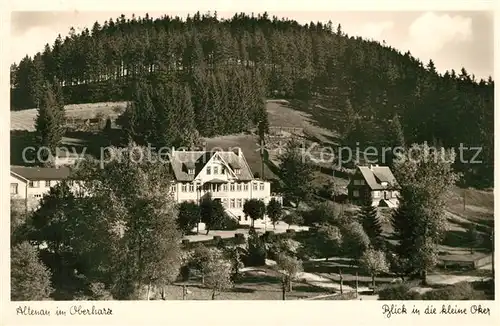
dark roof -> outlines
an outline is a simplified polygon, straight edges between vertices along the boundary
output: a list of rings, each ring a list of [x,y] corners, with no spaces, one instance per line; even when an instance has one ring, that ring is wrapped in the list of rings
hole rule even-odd
[[[32,181],[39,180],[60,180],[65,179],[69,177],[71,172],[70,168],[67,167],[53,168],[31,167],[15,166],[11,166],[11,172],[13,172],[28,180]]]
[[[228,164],[231,169],[240,169],[240,173],[237,175],[237,179],[243,181],[248,181],[253,180],[253,175],[249,166],[243,156],[239,156],[235,153],[231,151],[175,151],[169,154],[170,164],[176,180],[179,181],[192,181],[195,177],[200,172],[213,156],[216,152],[224,162]],[[186,167],[194,165],[195,170],[195,174],[188,174]]]
[[[368,186],[373,190],[382,190],[384,189],[398,187],[397,182],[392,172],[389,167],[385,166],[372,166],[371,168],[367,166],[358,166],[359,170],[363,176]],[[387,182],[387,186],[383,186],[381,182]]]

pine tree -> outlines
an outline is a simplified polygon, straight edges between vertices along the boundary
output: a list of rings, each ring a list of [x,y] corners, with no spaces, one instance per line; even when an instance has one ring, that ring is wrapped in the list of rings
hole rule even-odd
[[[382,229],[381,224],[377,215],[377,209],[373,206],[372,201],[372,194],[368,191],[366,191],[363,196],[364,196],[362,206],[359,213],[359,218],[362,224],[364,230],[370,239],[371,243],[376,249],[380,249],[383,244]]]
[[[311,190],[312,184],[312,173],[313,171],[309,161],[309,158],[304,155],[302,149],[296,141],[290,141],[284,153],[280,156],[281,163],[280,167],[281,177],[284,183],[284,191],[285,195],[295,202],[298,207],[300,201],[302,201],[309,197],[312,192]]]
[[[11,249],[11,300],[16,301],[39,301],[48,299],[53,291],[50,280],[51,274],[47,267],[39,259],[37,251],[34,247],[27,242],[23,242]]]
[[[386,135],[387,139],[385,144],[390,150],[388,153],[387,151],[384,158],[383,156],[383,163],[385,163],[392,168],[394,162],[397,158],[398,153],[400,153],[406,147],[404,134],[400,119],[398,114],[396,113],[390,122],[388,123]]]
[[[57,89],[57,94],[54,93],[54,89],[52,85],[46,82],[44,90],[44,94],[41,99],[35,124],[37,134],[38,146],[44,149],[41,163],[48,163],[49,158],[56,154],[56,150],[61,141],[64,134],[64,104],[61,105],[62,98],[61,100],[60,88]]]

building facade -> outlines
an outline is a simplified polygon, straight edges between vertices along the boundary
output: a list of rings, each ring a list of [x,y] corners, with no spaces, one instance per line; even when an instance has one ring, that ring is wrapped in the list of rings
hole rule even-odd
[[[68,178],[70,175],[70,168],[67,167],[53,168],[27,167],[21,166],[11,166],[10,175],[10,199],[23,201],[27,210],[29,210],[37,208],[42,197],[49,192],[51,187],[53,187],[63,180]],[[76,187],[70,180],[69,182],[70,187]]]
[[[199,204],[203,198],[210,197],[221,202],[228,215],[243,225],[251,225],[251,219],[243,213],[244,203],[251,199],[261,200],[267,205],[273,197],[282,204],[282,197],[271,193],[271,186],[270,182],[255,178],[241,150],[232,151],[178,151],[172,150],[169,156],[169,164],[174,180],[167,191],[177,203],[191,201]],[[56,168],[21,167],[11,166],[10,187],[11,199],[24,200],[27,210],[37,208],[43,195],[49,192],[51,188],[70,176],[71,168],[64,166]],[[265,226],[270,222],[266,215],[262,220],[255,221],[255,226]],[[76,191],[78,186],[77,182],[68,181],[70,186]],[[204,224],[200,224],[200,229],[204,228]]]
[[[372,165],[370,166],[358,166],[356,171],[347,187],[348,191],[348,197],[351,203],[362,204],[367,195],[371,196],[373,206],[379,207],[397,207],[399,204],[398,195],[399,197],[399,188],[396,180],[392,172],[389,167],[385,166]]]
[[[170,192],[175,200],[179,203],[190,201],[198,203],[204,198],[209,196],[213,199],[221,202],[227,213],[241,224],[250,225],[252,220],[243,213],[243,207],[246,201],[253,199],[261,200],[267,205],[272,197],[282,203],[282,196],[272,195],[270,182],[254,178],[250,168],[241,150],[227,151],[177,151],[173,149],[170,154],[169,161],[175,180],[171,185]],[[270,223],[266,215],[264,219],[256,221],[255,224],[265,224]]]

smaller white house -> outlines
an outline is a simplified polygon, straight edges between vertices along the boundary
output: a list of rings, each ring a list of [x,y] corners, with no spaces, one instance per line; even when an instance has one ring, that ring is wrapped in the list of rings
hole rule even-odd
[[[37,207],[43,195],[49,192],[51,187],[55,186],[62,180],[66,179],[70,176],[71,170],[69,167],[50,168],[37,167],[11,166],[10,175],[10,195],[11,199],[23,200],[27,210],[33,209]],[[72,181],[68,181],[70,186],[77,186],[72,184]]]

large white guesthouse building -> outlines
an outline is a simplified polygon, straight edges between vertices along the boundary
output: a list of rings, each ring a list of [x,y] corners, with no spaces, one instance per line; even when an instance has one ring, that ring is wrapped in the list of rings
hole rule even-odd
[[[243,212],[243,205],[250,199],[260,199],[267,205],[272,197],[282,202],[281,196],[272,196],[270,182],[255,178],[241,150],[237,149],[227,151],[178,151],[172,150],[169,158],[170,164],[175,180],[170,189],[172,195],[178,203],[189,201],[198,203],[206,196],[211,196],[212,199],[220,201],[230,216],[238,220],[240,224],[251,225],[251,220]],[[256,225],[269,222],[267,216],[263,220],[254,222]]]

